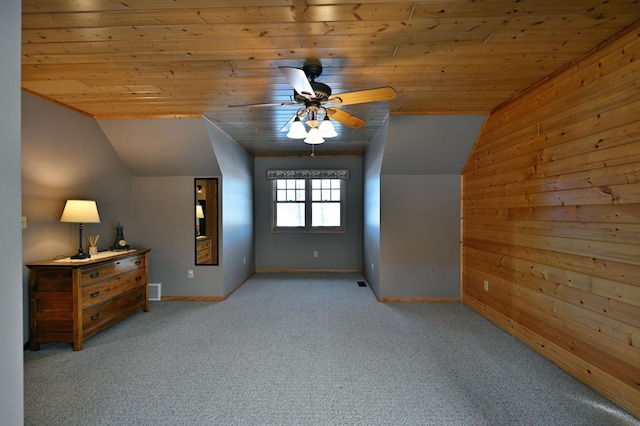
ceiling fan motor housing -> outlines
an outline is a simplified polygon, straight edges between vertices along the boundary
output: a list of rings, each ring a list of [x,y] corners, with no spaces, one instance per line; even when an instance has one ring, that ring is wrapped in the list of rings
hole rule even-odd
[[[319,82],[311,81],[310,84],[314,91],[315,96],[315,100],[322,102],[326,102],[331,95],[331,89],[328,85]],[[294,98],[296,102],[300,103],[304,103],[309,99],[301,94],[294,90]]]

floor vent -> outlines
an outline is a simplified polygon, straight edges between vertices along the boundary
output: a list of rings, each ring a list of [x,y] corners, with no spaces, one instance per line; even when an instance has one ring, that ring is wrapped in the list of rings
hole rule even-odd
[[[149,283],[148,286],[149,300],[152,301],[160,301],[161,299],[161,283]]]
[[[358,281],[357,283],[359,287],[366,287],[366,283],[363,281]]]

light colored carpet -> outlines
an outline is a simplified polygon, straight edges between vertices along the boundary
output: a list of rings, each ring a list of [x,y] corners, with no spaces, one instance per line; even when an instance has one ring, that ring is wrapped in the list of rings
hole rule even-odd
[[[640,425],[638,420],[582,384],[462,304],[380,304],[368,287],[358,287],[359,274],[256,274],[225,302],[152,302],[150,313],[139,313],[84,342],[84,351],[73,352],[69,344],[43,344],[39,352],[25,352],[25,425],[570,425]]]

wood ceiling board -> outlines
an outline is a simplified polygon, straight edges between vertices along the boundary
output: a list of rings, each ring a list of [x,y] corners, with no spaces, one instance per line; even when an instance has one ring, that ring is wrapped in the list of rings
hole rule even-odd
[[[278,66],[301,67],[307,58],[319,58],[325,70],[318,80],[331,86],[334,94],[389,85],[395,89],[398,97],[362,113],[346,110],[366,119],[374,127],[389,114],[451,113],[486,113],[632,24],[640,15],[640,4],[633,0],[553,0],[525,1],[501,0],[477,2],[454,0],[429,2],[316,0],[303,2],[294,0],[244,2],[241,8],[231,1],[185,0],[150,0],[71,2],[64,0],[23,0],[23,87],[31,92],[92,116],[107,118],[142,117],[199,117],[210,112],[237,142],[260,153],[295,152],[300,149],[281,139],[280,127],[289,120],[297,106],[258,112],[227,108],[232,104],[290,101],[293,92],[278,70]],[[342,128],[341,139],[321,148],[326,152],[361,152],[375,133],[366,126],[353,134]],[[259,130],[260,144],[254,147],[256,134],[243,130],[247,122]]]

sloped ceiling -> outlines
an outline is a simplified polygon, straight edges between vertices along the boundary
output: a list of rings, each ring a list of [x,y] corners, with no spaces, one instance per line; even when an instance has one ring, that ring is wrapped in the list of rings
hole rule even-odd
[[[123,162],[134,176],[220,176],[221,171],[213,149],[205,119],[125,119],[121,120],[98,120],[99,124]],[[485,119],[485,115],[413,115],[409,116],[390,116],[387,128],[382,174],[393,175],[447,175],[460,173]],[[310,155],[310,148],[305,155]]]
[[[484,115],[429,115],[425,116],[390,116],[382,166],[382,174],[389,175],[418,175],[422,174],[437,175],[455,175],[460,174],[485,119]]]
[[[168,119],[164,120],[144,119],[124,119],[122,120],[98,120],[99,124],[123,162],[129,169],[134,176],[220,176],[220,169],[203,119]]]

